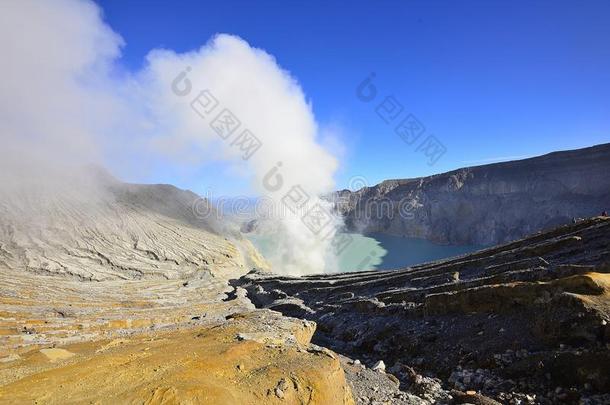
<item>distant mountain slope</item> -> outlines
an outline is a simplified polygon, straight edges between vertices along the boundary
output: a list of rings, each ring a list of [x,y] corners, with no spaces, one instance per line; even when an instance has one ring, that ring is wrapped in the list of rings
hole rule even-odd
[[[248,241],[241,237],[240,233],[222,225],[213,213],[204,219],[194,213],[194,204],[201,211],[203,203],[196,194],[167,185],[142,185],[122,183],[100,171],[88,171],[64,181],[17,184],[0,189],[0,266],[40,273],[63,275],[85,280],[126,279],[165,279],[188,278],[203,270],[232,275],[245,271],[262,260]]]
[[[400,180],[388,180],[372,187],[366,187],[354,192],[347,190],[337,192],[338,208],[345,216],[347,225],[352,229],[368,232],[382,232],[397,235],[422,238],[443,243],[458,243],[491,244],[517,239],[533,232],[569,222],[575,217],[588,217],[610,209],[610,143],[577,150],[556,152],[542,156],[521,160],[464,168],[433,176]]]

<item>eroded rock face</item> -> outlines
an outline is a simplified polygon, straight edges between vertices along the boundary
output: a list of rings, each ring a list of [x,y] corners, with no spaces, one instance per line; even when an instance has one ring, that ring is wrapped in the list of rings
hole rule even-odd
[[[533,232],[571,222],[574,217],[589,217],[610,209],[610,143],[573,151],[557,152],[530,159],[466,168],[428,177],[399,180],[387,180],[377,185],[352,192],[345,190],[336,193],[337,208],[345,216],[347,225],[354,230],[368,232],[382,232],[396,235],[422,238],[443,243],[491,245],[521,238]]]
[[[392,271],[352,273],[299,277],[280,277],[254,271],[233,283],[244,288],[255,305],[318,322],[318,329],[314,341],[353,358],[364,360],[370,367],[380,359],[401,378],[402,383],[414,394],[423,373],[441,379],[445,389],[482,392],[503,402],[513,401],[547,403],[593,398],[593,402],[606,400],[610,397],[594,397],[610,392],[610,343],[608,329],[610,318],[610,218],[596,217],[541,233],[514,242],[455,258]]]
[[[14,270],[49,275],[59,275],[70,278],[96,281],[118,279],[178,279],[194,276],[201,271],[211,271],[219,275],[235,276],[246,271],[255,265],[266,266],[262,258],[247,239],[243,238],[239,232],[222,222],[209,203],[193,193],[168,185],[140,185],[123,183],[100,171],[86,171],[70,176],[48,179],[41,176],[30,178],[21,183],[0,184],[0,265]]]

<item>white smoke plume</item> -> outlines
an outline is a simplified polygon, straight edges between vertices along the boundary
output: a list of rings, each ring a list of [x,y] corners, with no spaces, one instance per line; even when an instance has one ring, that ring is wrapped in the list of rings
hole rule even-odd
[[[104,140],[106,119],[113,115],[115,101],[109,74],[113,62],[120,54],[121,38],[101,22],[99,9],[92,3],[68,1],[49,2],[29,0],[8,0],[0,3],[0,49],[2,56],[0,67],[0,134],[2,138],[3,164],[7,164],[7,158],[22,161],[20,154],[62,162],[70,161],[74,163],[94,160],[101,157],[99,142]]]
[[[328,213],[318,196],[333,190],[333,176],[338,164],[337,159],[321,146],[319,126],[297,80],[280,67],[272,56],[235,36],[219,34],[198,49],[182,54],[167,50],[150,50],[144,70],[127,74],[122,72],[120,61],[121,37],[105,24],[99,8],[90,1],[60,0],[51,2],[30,0],[7,0],[0,5],[0,47],[4,57],[0,69],[0,136],[6,156],[0,165],[5,176],[18,175],[8,156],[17,161],[44,161],[79,164],[96,160],[121,175],[130,166],[119,162],[127,160],[140,163],[170,158],[177,164],[189,163],[195,165],[220,159],[247,178],[258,193],[267,196],[278,206],[299,206],[295,213],[285,208],[274,222],[275,254],[268,258],[276,272],[294,274],[320,272],[330,268],[330,241],[341,222],[335,216],[316,217],[313,213]],[[214,120],[225,108],[239,125],[233,133],[213,130]]]

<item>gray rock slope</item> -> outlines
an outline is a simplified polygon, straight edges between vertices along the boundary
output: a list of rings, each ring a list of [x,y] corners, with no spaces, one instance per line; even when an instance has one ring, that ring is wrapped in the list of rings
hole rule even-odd
[[[207,212],[206,202],[193,193],[167,185],[143,185],[123,183],[100,171],[91,170],[57,181],[43,181],[39,178],[35,181],[17,182],[0,190],[0,267],[51,275],[62,275],[83,280],[140,279],[167,279],[188,278],[203,270],[208,270],[219,274],[244,272],[260,259],[252,245],[237,232],[220,223],[212,211],[208,216],[197,215]]]
[[[345,215],[347,226],[354,230],[369,232],[380,232],[403,236],[423,238],[442,243],[468,243],[486,245],[514,240],[534,232],[570,222],[575,217],[588,217],[610,209],[610,144],[603,144],[583,149],[557,152],[528,159],[464,168],[428,177],[398,180],[388,180],[372,187],[365,187],[354,192],[347,190],[339,191],[335,195],[338,210]]]

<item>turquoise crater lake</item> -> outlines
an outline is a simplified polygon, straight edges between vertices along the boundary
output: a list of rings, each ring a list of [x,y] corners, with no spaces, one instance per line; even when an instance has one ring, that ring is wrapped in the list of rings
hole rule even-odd
[[[441,245],[422,239],[394,236],[385,234],[375,233],[364,235],[356,233],[348,234],[353,238],[350,244],[340,255],[330,258],[328,268],[322,271],[327,272],[335,271],[346,272],[369,270],[387,270],[400,268],[435,260],[447,258],[479,250],[483,246],[469,245]],[[269,257],[273,254],[273,245],[269,237],[261,235],[249,235],[250,240],[264,256]]]

